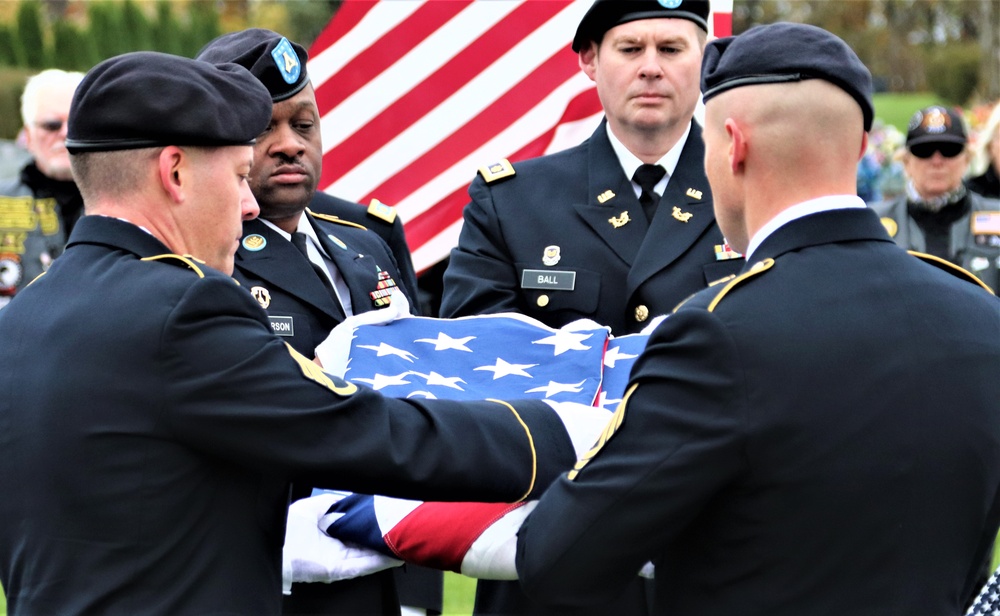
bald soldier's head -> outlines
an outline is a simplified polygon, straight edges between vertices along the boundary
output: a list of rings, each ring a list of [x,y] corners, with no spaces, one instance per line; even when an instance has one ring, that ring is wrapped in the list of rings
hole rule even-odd
[[[782,23],[754,28],[739,36],[716,40],[707,46],[701,76],[706,108],[704,136],[706,173],[712,188],[717,220],[728,242],[737,250],[744,253],[752,235],[787,207],[822,196],[856,193],[856,165],[865,149],[874,113],[870,73],[844,41],[818,27]]]

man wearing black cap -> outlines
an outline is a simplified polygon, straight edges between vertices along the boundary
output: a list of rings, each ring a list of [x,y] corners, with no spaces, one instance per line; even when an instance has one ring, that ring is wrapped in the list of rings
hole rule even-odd
[[[739,272],[742,257],[728,247],[714,220],[710,188],[704,174],[701,128],[693,118],[699,95],[699,71],[708,28],[708,0],[597,0],[581,20],[571,46],[584,73],[594,81],[606,118],[587,141],[566,151],[511,165],[506,161],[482,168],[470,187],[461,235],[444,276],[441,317],[454,317],[488,313],[519,312],[557,328],[580,318],[590,318],[620,335],[638,332],[656,315],[667,313],[680,301],[709,284]],[[547,609],[530,604],[514,582],[481,581],[478,585],[475,614],[548,614]],[[614,604],[592,606],[592,614],[647,614],[645,585],[638,579]]]
[[[530,497],[575,459],[574,447],[557,416],[545,403],[414,401],[389,399],[331,376],[275,335],[261,306],[230,276],[244,221],[253,219],[259,211],[247,181],[253,161],[253,141],[271,121],[272,96],[249,71],[235,64],[216,65],[159,53],[141,52],[115,57],[93,67],[78,87],[70,110],[67,145],[87,214],[77,223],[64,254],[0,312],[0,494],[0,578],[11,614],[278,614],[281,600],[281,549],[290,478],[308,477],[314,485],[419,499],[512,500]]]
[[[388,306],[387,292],[398,283],[415,311],[417,298],[415,276],[401,226],[392,209],[376,203],[366,211],[361,206],[316,191],[322,163],[320,120],[313,87],[308,78],[305,48],[270,30],[254,28],[219,36],[204,47],[195,59],[216,63],[233,62],[245,67],[267,87],[274,105],[270,124],[257,138],[249,183],[260,208],[259,218],[244,222],[243,238],[236,254],[235,277],[251,292],[268,314],[275,332],[303,354],[312,357],[316,348],[345,316]],[[336,583],[294,584],[282,607],[287,614],[398,614],[400,609],[394,578],[399,577],[403,603],[441,612],[442,574],[410,565],[396,573],[390,570]],[[294,242],[300,237],[307,242],[311,258],[320,266],[319,275]],[[293,499],[309,497],[313,486],[300,482],[293,485]],[[368,225],[383,231],[385,239],[397,242],[396,255]],[[338,294],[327,292],[331,282]]]
[[[638,362],[613,427],[570,473],[552,484],[520,530],[517,549],[518,576],[529,596],[553,606],[572,607],[612,597],[648,561],[655,565],[655,613],[673,616],[712,614],[961,614],[973,594],[975,573],[1000,524],[1000,378],[1000,301],[969,273],[939,261],[924,262],[894,245],[875,215],[855,194],[856,163],[865,150],[873,113],[870,73],[843,41],[817,27],[776,23],[707,44],[702,74],[705,115],[706,166],[720,228],[747,260],[747,270],[731,282],[696,294],[656,328]]]
[[[714,221],[711,193],[702,167],[703,149],[700,126],[692,120],[699,97],[698,74],[707,33],[708,0],[598,0],[579,23],[572,45],[584,73],[594,81],[606,118],[587,141],[569,150],[512,165],[506,161],[482,168],[470,187],[471,203],[465,207],[462,233],[445,275],[441,317],[512,311],[527,314],[555,328],[584,317],[610,327],[616,336],[640,331],[655,315],[667,313],[681,300],[711,283],[737,273],[743,259],[730,250]]]
[[[967,190],[962,180],[970,161],[967,135],[962,117],[955,109],[931,106],[914,113],[909,122],[903,164],[907,179],[906,194],[897,199],[873,205],[890,235],[904,248],[933,255],[970,270],[994,289],[1000,289],[1000,202]]]

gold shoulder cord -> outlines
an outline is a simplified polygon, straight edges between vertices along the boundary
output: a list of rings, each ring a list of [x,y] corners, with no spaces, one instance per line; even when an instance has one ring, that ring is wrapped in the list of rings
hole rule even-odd
[[[996,295],[994,291],[974,274],[963,268],[941,258],[925,253],[911,250],[907,253],[952,274],[969,282],[976,284],[992,294]]]
[[[195,258],[189,255],[165,254],[142,258],[141,261],[148,262],[163,260],[176,260],[185,264],[201,278],[206,277],[203,271],[198,265]]]
[[[506,401],[495,399],[487,399],[487,401],[495,402],[505,406],[510,410],[526,432],[531,452],[532,460],[532,471],[530,484],[526,493],[515,502],[521,502],[527,499],[531,493],[535,484],[537,472],[537,454],[530,430],[514,407]]]
[[[728,292],[747,279],[770,269],[775,263],[773,258],[767,258],[765,260],[755,263],[750,270],[733,279],[723,288],[720,291],[707,308],[708,312],[713,312],[714,310]]]
[[[356,223],[344,220],[336,216],[317,213],[307,209],[306,211],[312,216],[318,219],[341,225],[355,227],[363,230],[367,230],[367,227]]]

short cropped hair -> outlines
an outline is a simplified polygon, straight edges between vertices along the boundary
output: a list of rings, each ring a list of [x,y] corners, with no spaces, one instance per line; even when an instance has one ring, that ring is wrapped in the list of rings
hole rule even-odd
[[[163,147],[152,147],[140,149],[77,153],[70,156],[70,160],[73,176],[85,204],[95,203],[102,199],[119,199],[127,197],[143,186],[146,179],[144,175],[149,167],[149,163],[158,155]]]
[[[22,120],[25,126],[33,124],[36,118],[42,93],[55,87],[63,87],[74,88],[80,83],[84,76],[82,72],[69,72],[58,69],[47,69],[31,77],[27,80],[21,100],[21,110]]]

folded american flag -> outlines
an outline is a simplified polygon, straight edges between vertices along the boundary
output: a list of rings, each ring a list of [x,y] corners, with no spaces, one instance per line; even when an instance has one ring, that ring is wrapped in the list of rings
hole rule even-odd
[[[334,355],[349,358],[332,372],[342,371],[347,380],[372,387],[390,396],[462,399],[504,398],[539,398],[552,401],[572,436],[575,420],[593,422],[595,415],[575,404],[604,409],[598,416],[603,425],[622,397],[633,364],[649,337],[643,333],[612,339],[606,329],[586,320],[556,330],[522,315],[504,314],[450,319],[407,317],[382,325],[355,325],[346,321],[331,337],[340,348]],[[489,579],[514,579],[513,556],[517,529],[535,503],[446,503],[415,501],[351,493],[332,505],[320,521],[320,528],[333,537],[407,562]],[[594,443],[590,440],[578,445],[581,453]]]
[[[1000,614],[1000,567],[993,573],[976,598],[970,607],[967,612],[967,616],[995,616]]]

